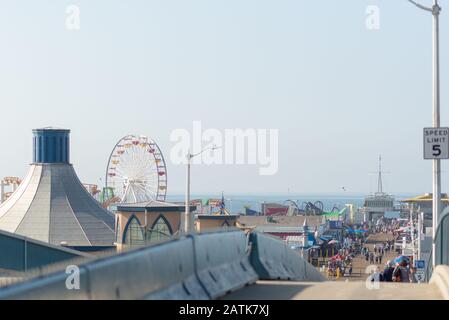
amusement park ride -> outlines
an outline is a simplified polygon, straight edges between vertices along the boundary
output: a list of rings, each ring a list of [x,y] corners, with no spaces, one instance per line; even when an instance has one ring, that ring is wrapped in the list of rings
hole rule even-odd
[[[167,171],[165,161],[162,152],[156,142],[147,136],[141,135],[127,135],[117,142],[109,157],[106,174],[105,184],[105,188],[100,196],[100,202],[107,206],[114,203],[132,203],[143,202],[152,200],[161,201],[165,201],[167,189]]]
[[[83,183],[83,185],[90,194],[91,194],[97,201],[99,197],[98,197],[101,192],[96,184],[91,184]]]
[[[325,215],[333,213],[342,212],[342,210],[338,204],[334,204],[330,211],[325,211],[323,202],[321,201],[309,202],[311,201],[302,202],[301,206],[298,205],[299,201],[286,200],[284,204],[289,206],[288,213],[293,212],[292,216],[293,215],[311,215],[318,216]],[[291,210],[292,207],[296,210]]]
[[[338,213],[342,214],[345,208],[341,209],[339,204],[334,204],[330,211],[324,211],[324,205],[322,201],[317,201],[313,202],[307,201],[301,203],[299,200],[296,201],[288,199],[283,204],[277,203],[263,203],[262,205],[261,212],[258,213],[259,215],[276,216],[311,216],[324,216]],[[247,211],[253,211],[251,215],[257,215],[257,211],[249,210],[247,206]]]
[[[0,190],[1,188],[0,195],[0,203],[2,203],[9,198],[11,194],[15,191],[20,184],[21,182],[20,178],[16,177],[4,177],[0,182]],[[9,187],[11,191],[5,191],[5,187]]]

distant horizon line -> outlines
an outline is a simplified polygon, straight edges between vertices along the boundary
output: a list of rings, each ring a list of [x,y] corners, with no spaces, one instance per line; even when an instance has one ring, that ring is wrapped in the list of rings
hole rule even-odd
[[[354,196],[367,196],[375,194],[376,192],[365,193],[365,192],[307,192],[297,192],[293,193],[283,192],[229,192],[224,192],[225,197],[234,196],[283,196],[287,197],[304,196],[345,196],[349,197]],[[414,195],[420,195],[432,192],[405,192],[384,192],[387,194],[395,196]],[[221,192],[196,192],[191,194],[191,198],[193,196],[221,196]],[[174,196],[183,196],[186,194],[181,192],[175,192],[177,193],[167,194],[167,197]]]

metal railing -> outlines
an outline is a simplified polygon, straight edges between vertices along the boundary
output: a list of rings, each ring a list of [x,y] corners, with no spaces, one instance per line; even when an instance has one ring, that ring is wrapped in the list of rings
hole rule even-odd
[[[426,266],[427,266],[426,273],[426,278],[428,282],[431,278],[433,273],[432,254],[432,252],[429,256]]]
[[[436,265],[449,265],[449,207],[443,211],[442,216],[438,224],[437,230],[435,234],[436,253],[436,257],[435,261]],[[433,253],[431,253],[428,259],[427,264],[426,274],[428,282],[431,278],[433,273]]]
[[[436,254],[435,259],[437,265],[445,264],[443,265],[449,265],[449,208],[444,210],[441,218],[438,224],[438,228],[437,229],[435,238],[436,250]]]

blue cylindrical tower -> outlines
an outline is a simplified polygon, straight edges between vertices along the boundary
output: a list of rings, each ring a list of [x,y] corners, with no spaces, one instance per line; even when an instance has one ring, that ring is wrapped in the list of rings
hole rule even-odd
[[[70,146],[69,139],[70,130],[66,129],[59,129],[48,127],[50,128],[33,129],[33,163],[69,163],[70,159],[69,157],[70,153],[69,146]]]

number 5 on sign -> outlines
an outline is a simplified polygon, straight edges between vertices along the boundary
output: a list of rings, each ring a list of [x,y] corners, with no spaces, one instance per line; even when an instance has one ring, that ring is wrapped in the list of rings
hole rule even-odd
[[[423,134],[424,148],[424,159],[449,159],[449,128],[443,127],[437,128],[424,128]]]

